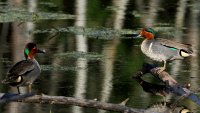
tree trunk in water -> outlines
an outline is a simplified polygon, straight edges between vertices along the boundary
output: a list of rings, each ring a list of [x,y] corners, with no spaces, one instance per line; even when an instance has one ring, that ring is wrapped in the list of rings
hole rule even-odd
[[[149,3],[149,10],[148,11],[144,11],[143,14],[142,19],[142,23],[144,27],[153,27],[155,23],[157,18],[157,14],[161,1],[162,0],[150,0]]]
[[[104,69],[103,68],[104,72],[103,87],[101,94],[101,99],[99,99],[103,102],[107,102],[109,100],[111,93],[113,84],[112,83],[113,76],[113,72],[115,56],[116,48],[119,42],[119,40],[117,39],[112,39],[111,41],[106,41],[108,42],[104,45],[103,52],[104,56],[105,54],[105,60],[102,65]],[[120,9],[115,12],[113,12],[114,23],[112,23],[114,28],[115,29],[119,30],[122,29],[125,14],[126,6],[129,0],[120,0],[118,1],[113,1],[113,6],[115,6],[119,8]],[[103,113],[106,111],[101,110],[98,112]]]

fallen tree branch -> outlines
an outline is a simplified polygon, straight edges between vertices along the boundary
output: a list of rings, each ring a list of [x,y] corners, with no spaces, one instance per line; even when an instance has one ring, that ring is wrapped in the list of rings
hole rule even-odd
[[[170,86],[172,86],[177,85],[177,81],[170,76],[170,74],[165,71],[163,71],[159,73],[160,69],[158,68],[154,65],[146,63],[144,63],[142,68],[139,72],[143,74],[141,75],[147,74],[145,73],[150,73],[154,76],[159,79],[164,83]]]
[[[40,95],[35,95],[35,96],[27,98],[23,100],[21,100],[21,102],[36,103],[40,103],[57,104],[61,104],[72,105],[84,107],[88,107],[102,109],[106,110],[115,111],[126,113],[138,113],[142,112],[142,110],[130,108],[131,107],[127,107],[123,105],[115,104],[106,103],[93,100],[89,100],[77,99],[71,97],[57,96]]]
[[[12,101],[16,101],[22,99],[33,96],[35,94],[33,93],[21,94],[7,93],[0,93],[0,103],[4,103]]]
[[[174,79],[165,71],[159,72],[159,68],[151,64],[146,63],[144,63],[142,69],[137,72],[132,78],[136,79],[140,84],[146,92],[149,92],[154,94],[159,93],[163,95],[165,95],[169,93],[169,92],[175,94],[175,95],[187,98],[191,100],[197,104],[200,105],[200,98],[195,94],[191,91],[189,90],[190,84],[182,85],[181,85]],[[146,73],[150,73],[157,78],[161,80],[164,84],[165,85],[160,85],[149,83],[141,79],[141,77],[145,75]]]
[[[174,106],[174,108],[173,110],[170,106],[170,104],[164,105],[162,103],[151,106],[149,108],[145,109],[137,109],[125,106],[120,103],[121,104],[114,104],[101,102],[93,100],[79,99],[74,98],[70,97],[60,96],[56,96],[40,95],[33,95],[33,93],[29,94],[20,94],[4,93],[0,93],[0,98],[1,103],[10,102],[18,102],[29,103],[48,104],[56,104],[69,105],[73,105],[77,106],[94,108],[99,109],[103,109],[103,110],[119,112],[124,113],[161,113],[166,112],[164,113],[171,111],[171,112],[175,110],[180,112],[183,109],[187,109],[184,107],[178,106]],[[129,100],[127,99],[122,102],[123,103],[125,103]],[[3,100],[5,101],[1,101],[1,100]]]
[[[144,113],[144,110],[140,109],[136,109],[122,105],[118,104],[114,104],[101,102],[93,100],[79,99],[74,98],[70,97],[60,96],[50,96],[42,94],[42,95],[23,94],[18,94],[4,93],[0,93],[0,95],[10,95],[2,98],[1,96],[0,102],[2,103],[10,101],[17,102],[31,103],[48,104],[55,104],[72,105],[84,107],[88,107],[93,108],[106,110],[111,111],[115,111],[125,113]]]

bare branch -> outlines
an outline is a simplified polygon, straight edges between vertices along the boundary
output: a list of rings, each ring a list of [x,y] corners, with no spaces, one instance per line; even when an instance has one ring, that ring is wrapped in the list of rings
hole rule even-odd
[[[140,85],[143,87],[144,91],[155,94],[160,94],[166,96],[167,93],[168,95],[168,92],[175,94],[175,95],[187,98],[191,100],[197,104],[200,105],[200,98],[195,94],[191,91],[189,90],[190,84],[182,85],[178,83],[176,83],[178,82],[169,75],[166,71],[159,72],[159,68],[158,68],[155,66],[154,65],[145,63],[142,68],[141,70],[136,73],[136,76],[131,77],[135,79],[140,83]],[[164,84],[165,85],[160,85],[149,83],[141,79],[142,76],[147,73],[150,73],[157,78],[159,78]]]
[[[125,113],[144,113],[144,110],[138,109],[136,109],[122,105],[118,104],[114,104],[101,102],[93,100],[79,99],[74,98],[70,97],[60,96],[50,96],[42,94],[43,95],[22,94],[24,95],[16,94],[10,94],[9,92],[9,96],[5,98],[4,99],[1,103],[11,101],[18,102],[31,103],[48,104],[55,104],[72,105],[84,107],[88,107],[93,108],[106,110],[111,111],[115,111]],[[3,94],[4,93],[0,93],[0,95],[7,95],[7,93]],[[2,99],[1,97],[0,101]]]
[[[3,103],[13,101],[17,101],[17,100],[26,98],[35,95],[33,93],[21,94],[7,93],[0,93],[0,103]]]

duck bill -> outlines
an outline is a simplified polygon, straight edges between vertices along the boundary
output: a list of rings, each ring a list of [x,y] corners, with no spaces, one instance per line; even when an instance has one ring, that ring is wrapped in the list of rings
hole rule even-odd
[[[46,53],[46,51],[45,50],[37,49],[37,53]]]
[[[136,36],[137,38],[142,37],[141,34],[139,34]]]

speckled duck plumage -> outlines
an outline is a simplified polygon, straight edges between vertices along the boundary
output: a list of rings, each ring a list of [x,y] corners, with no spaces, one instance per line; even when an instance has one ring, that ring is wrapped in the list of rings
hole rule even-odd
[[[141,49],[144,54],[150,58],[156,61],[160,61],[160,62],[164,61],[164,62],[173,60],[182,59],[185,57],[191,56],[193,52],[191,45],[187,44],[184,44],[180,43],[165,39],[157,38],[155,38],[155,31],[151,28],[143,28],[139,34],[139,36],[143,36],[141,37],[145,38],[141,45]]]

